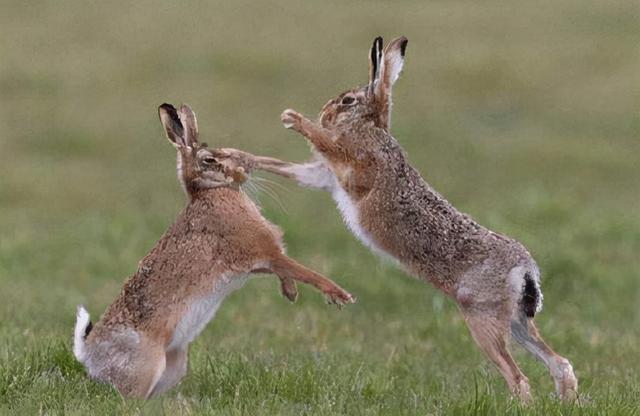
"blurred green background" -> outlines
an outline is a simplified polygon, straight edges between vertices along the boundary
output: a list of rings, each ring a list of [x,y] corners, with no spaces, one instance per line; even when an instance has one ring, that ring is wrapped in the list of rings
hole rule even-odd
[[[634,1],[447,2],[291,1],[78,2],[64,1],[4,1],[0,7],[0,411],[9,414],[204,413],[225,414],[638,414],[640,357],[640,6]],[[550,396],[554,386],[544,367],[517,349],[516,356],[530,380],[537,403],[525,409],[509,399],[504,382],[475,346],[453,303],[428,285],[409,278],[362,247],[344,227],[329,195],[276,179],[277,200],[259,194],[266,217],[283,228],[290,255],[333,278],[358,297],[358,303],[341,311],[323,304],[322,297],[305,286],[295,306],[281,298],[276,278],[256,279],[231,296],[192,348],[190,372],[178,389],[150,403],[123,400],[108,387],[91,382],[69,353],[75,304],[85,303],[96,320],[118,293],[123,282],[184,206],[185,198],[175,176],[175,152],[163,136],[155,108],[163,102],[191,104],[198,116],[202,138],[212,146],[229,146],[292,160],[303,160],[310,155],[303,138],[282,128],[278,115],[288,106],[313,117],[330,97],[367,81],[367,51],[376,35],[409,37],[405,71],[395,88],[393,132],[425,179],[459,208],[487,226],[523,241],[541,265],[546,307],[537,320],[547,341],[574,363],[582,391],[592,403],[581,409],[561,405]]]

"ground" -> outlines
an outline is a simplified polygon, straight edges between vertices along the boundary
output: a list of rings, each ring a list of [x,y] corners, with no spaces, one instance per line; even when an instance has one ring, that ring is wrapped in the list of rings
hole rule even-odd
[[[633,1],[451,2],[204,2],[101,2],[92,4],[65,1],[4,2],[0,20],[0,413],[13,414],[378,414],[638,414],[640,359],[640,228],[639,9]],[[459,208],[490,228],[517,238],[527,246],[541,266],[545,306],[537,321],[546,340],[574,364],[582,393],[591,403],[581,408],[563,405],[552,396],[553,384],[545,369],[515,346],[516,356],[531,383],[535,401],[527,408],[510,399],[503,381],[475,346],[454,304],[429,285],[412,279],[360,245],[344,227],[329,196],[271,177],[259,195],[266,217],[283,228],[290,255],[341,283],[359,302],[342,310],[325,304],[317,291],[304,287],[293,306],[280,296],[275,277],[252,280],[224,303],[216,317],[191,348],[190,371],[178,389],[147,403],[123,399],[112,389],[89,380],[70,352],[76,304],[85,304],[96,320],[186,202],[175,176],[175,153],[164,137],[155,110],[162,102],[188,102],[198,115],[202,138],[213,146],[230,146],[293,160],[305,160],[310,151],[302,138],[282,128],[278,114],[288,106],[312,117],[331,96],[367,81],[367,49],[376,35],[409,37],[405,70],[395,89],[393,132],[425,178]]]

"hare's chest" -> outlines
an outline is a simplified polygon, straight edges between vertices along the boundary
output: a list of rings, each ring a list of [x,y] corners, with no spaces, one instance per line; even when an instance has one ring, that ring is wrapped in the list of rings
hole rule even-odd
[[[361,226],[360,210],[353,198],[340,185],[336,185],[332,190],[332,195],[343,218],[343,220],[352,233],[367,247],[371,249],[374,253],[385,259],[397,262],[397,259],[390,253],[385,252],[376,242],[370,232]]]
[[[195,339],[212,319],[225,298],[234,291],[242,287],[248,278],[248,273],[243,275],[228,277],[221,277],[211,292],[192,299],[179,320],[170,343],[168,350],[185,347]]]
[[[376,247],[369,233],[365,230],[361,226],[358,208],[355,202],[345,190],[340,185],[336,185],[332,191],[333,200],[334,199],[346,225],[361,242],[368,247],[376,249]]]

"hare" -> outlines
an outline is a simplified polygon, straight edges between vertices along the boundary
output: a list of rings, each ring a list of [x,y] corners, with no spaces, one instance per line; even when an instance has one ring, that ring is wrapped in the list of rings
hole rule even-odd
[[[178,176],[189,198],[187,206],[147,256],[140,261],[137,271],[125,284],[119,296],[94,327],[84,307],[78,306],[73,349],[75,357],[86,367],[90,376],[98,380],[110,383],[125,396],[145,398],[162,393],[177,384],[186,373],[189,345],[212,318],[225,297],[242,286],[252,273],[274,273],[281,279],[283,293],[291,301],[296,300],[297,292],[294,280],[312,285],[325,294],[329,302],[340,305],[354,302],[354,298],[332,281],[285,256],[281,231],[262,216],[258,208],[238,186],[247,179],[243,166],[216,159],[205,143],[198,143],[198,130],[195,115],[186,104],[178,110],[166,103],[159,108],[159,115],[167,136],[177,151]]]
[[[293,110],[285,110],[281,118],[285,127],[296,131],[308,139],[316,156],[315,161],[304,164],[294,164],[267,157],[260,157],[233,149],[221,149],[221,156],[236,160],[243,160],[248,169],[259,169],[294,179],[302,185],[331,192],[346,224],[359,240],[376,252],[385,254],[396,260],[408,273],[433,284],[456,301],[476,342],[504,377],[512,393],[525,401],[531,400],[529,382],[510,354],[506,343],[510,334],[528,351],[547,366],[555,382],[557,392],[562,399],[573,400],[577,397],[577,380],[569,361],[554,352],[542,339],[532,319],[543,308],[539,269],[529,252],[517,241],[484,228],[467,215],[458,211],[423,179],[418,171],[409,164],[405,153],[390,131],[392,87],[402,70],[408,40],[404,37],[395,38],[383,49],[383,39],[377,37],[370,51],[369,84],[347,91],[328,102],[321,110],[318,122],[311,121]]]

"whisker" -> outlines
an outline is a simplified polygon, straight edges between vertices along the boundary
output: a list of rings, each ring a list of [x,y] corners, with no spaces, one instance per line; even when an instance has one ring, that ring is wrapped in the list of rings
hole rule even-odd
[[[291,192],[291,189],[285,186],[278,182],[262,177],[257,177],[257,176],[252,179],[258,180],[256,181],[267,183],[275,186],[281,190],[287,192]]]
[[[260,201],[258,189],[257,189],[255,184],[250,181],[246,181],[242,186],[243,190],[246,192],[250,199],[254,201],[255,203],[259,204]]]
[[[256,183],[260,186],[260,189],[271,192],[273,194],[279,197],[279,195],[276,189],[273,188],[270,184],[266,183],[258,183],[260,182]]]
[[[264,187],[266,187],[272,190],[272,191],[277,194],[279,190],[280,191],[284,191],[288,193],[292,192],[291,191],[290,189],[283,185],[275,181],[267,179],[268,178],[258,177],[254,178],[259,180],[256,182],[258,182]]]
[[[287,210],[282,203],[280,198],[278,194],[263,183],[255,182],[253,185],[257,187],[259,189],[267,196],[271,198],[285,214],[289,214]]]

